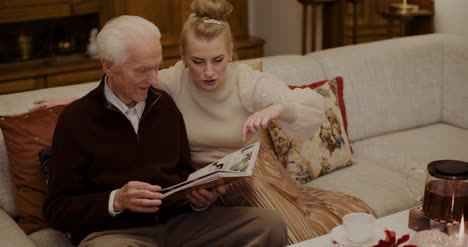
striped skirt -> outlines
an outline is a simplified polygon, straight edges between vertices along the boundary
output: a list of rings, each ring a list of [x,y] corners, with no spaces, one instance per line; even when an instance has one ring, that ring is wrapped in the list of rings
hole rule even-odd
[[[237,181],[226,185],[226,192],[222,199],[218,203],[219,206],[248,206],[266,208],[272,209],[280,214],[285,221],[288,227],[288,240],[290,244],[299,242],[329,233],[334,227],[342,223],[342,217],[348,213],[353,212],[363,212],[375,215],[374,210],[361,200],[343,193],[317,189],[295,182],[283,167],[270,147],[262,144],[257,158],[252,177]]]

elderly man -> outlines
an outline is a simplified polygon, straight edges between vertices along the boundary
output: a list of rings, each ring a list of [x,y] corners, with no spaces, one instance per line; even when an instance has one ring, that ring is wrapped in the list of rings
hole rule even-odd
[[[215,191],[199,190],[193,192],[189,203],[175,207],[165,206],[160,189],[183,181],[193,170],[184,122],[180,112],[171,98],[163,91],[153,88],[158,83],[157,74],[162,57],[159,29],[154,24],[137,16],[121,16],[110,21],[104,26],[97,38],[98,51],[101,59],[104,75],[98,87],[85,96],[70,104],[61,115],[58,121],[54,136],[50,163],[49,192],[44,208],[44,214],[54,228],[71,233],[72,242],[81,246],[281,246],[286,243],[287,236],[284,222],[277,214],[267,209],[234,207],[228,208],[209,206],[226,190],[221,185]]]

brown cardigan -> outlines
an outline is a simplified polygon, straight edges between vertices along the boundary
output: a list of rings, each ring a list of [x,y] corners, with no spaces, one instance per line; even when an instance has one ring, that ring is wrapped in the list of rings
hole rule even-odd
[[[190,152],[184,122],[180,112],[168,94],[160,90],[150,89],[137,135],[128,119],[116,108],[106,101],[104,94],[104,83],[102,79],[98,87],[82,98],[70,104],[63,112],[58,120],[53,139],[48,194],[43,211],[45,216],[54,228],[72,233],[72,243],[77,244],[87,235],[92,232],[120,228],[146,226],[156,223],[156,215],[159,219],[169,217],[182,209],[166,208],[162,207],[157,214],[135,213],[127,210],[115,217],[110,216],[108,212],[108,202],[111,191],[121,187],[130,181],[141,181],[165,187],[184,181],[190,172],[194,171],[190,157]]]

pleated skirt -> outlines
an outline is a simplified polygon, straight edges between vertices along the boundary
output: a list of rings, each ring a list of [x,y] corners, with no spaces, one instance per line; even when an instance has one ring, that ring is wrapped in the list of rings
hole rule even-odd
[[[286,223],[288,228],[288,240],[290,244],[299,242],[329,233],[334,227],[342,223],[342,217],[348,213],[353,212],[363,212],[375,215],[374,210],[368,206],[365,202],[357,198],[343,193],[319,189],[300,184],[293,180],[283,167],[270,147],[266,145],[262,144],[257,158],[252,177],[240,180],[226,185],[226,192],[222,199],[217,201],[219,206],[246,206],[268,208],[273,210],[280,214]]]

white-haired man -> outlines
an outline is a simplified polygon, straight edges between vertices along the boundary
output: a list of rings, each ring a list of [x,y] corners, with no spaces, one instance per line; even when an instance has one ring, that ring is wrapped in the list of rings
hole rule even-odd
[[[80,246],[276,246],[287,243],[285,224],[278,215],[267,209],[234,207],[227,208],[209,207],[225,191],[224,186],[219,186],[216,191],[198,190],[189,204],[173,207],[165,206],[161,188],[184,181],[193,169],[184,121],[181,114],[172,99],[163,91],[153,88],[158,83],[157,74],[162,58],[162,52],[159,29],[153,24],[142,18],[134,16],[121,16],[108,22],[97,36],[97,44],[104,74],[98,87],[85,96],[71,103],[63,112],[58,121],[54,136],[49,171],[49,192],[43,210],[46,217],[54,228],[71,233],[73,243]]]

